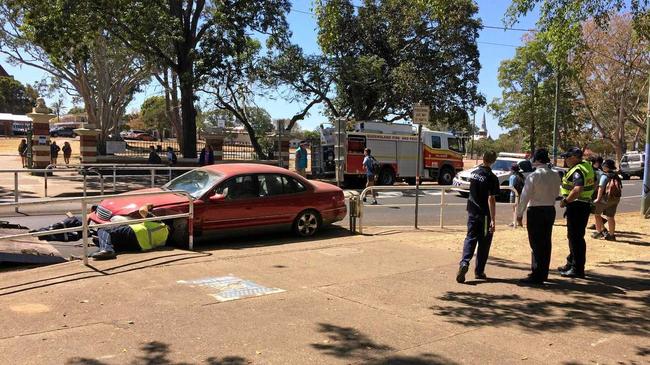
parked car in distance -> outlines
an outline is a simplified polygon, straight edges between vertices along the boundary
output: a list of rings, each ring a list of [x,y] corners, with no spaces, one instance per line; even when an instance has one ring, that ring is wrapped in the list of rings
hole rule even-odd
[[[144,132],[142,133],[135,134],[134,138],[133,139],[144,141],[154,141],[157,139],[150,134],[145,132]]]
[[[510,177],[512,173],[511,169],[512,163],[517,163],[522,173],[525,177],[534,171],[534,167],[529,159],[527,154],[519,153],[505,153],[503,152],[498,154],[497,159],[491,167],[493,172],[497,177],[501,186],[508,186]],[[479,166],[465,170],[457,174],[453,181],[453,186],[462,190],[458,193],[464,197],[468,197],[469,193],[470,179],[471,175]],[[502,190],[501,195],[498,197],[500,201],[507,201],[510,191],[506,190]],[[562,177],[565,173],[564,169],[556,166],[550,166],[555,171]]]
[[[50,129],[50,136],[53,137],[69,137],[74,138],[78,135],[73,131],[77,128],[74,127],[60,126],[59,127],[55,127]]]
[[[630,179],[631,176],[637,176],[642,178],[644,173],[645,153],[635,151],[631,151],[624,154],[621,160],[620,165],[620,171],[623,179]]]
[[[347,213],[343,191],[334,185],[321,182],[308,180],[283,168],[269,165],[248,163],[233,163],[207,166],[192,170],[174,179],[162,187],[139,190],[133,192],[160,192],[177,190],[186,191],[192,196],[194,207],[194,236],[217,234],[219,235],[246,234],[256,231],[281,230],[291,230],[299,236],[306,237],[312,236],[323,226],[342,220]],[[153,215],[168,215],[189,211],[186,196],[170,193],[151,196],[110,198],[101,201],[89,216],[91,222],[102,223],[137,217],[139,207],[148,204],[154,204]],[[173,244],[186,244],[188,235],[187,218],[181,218],[165,222],[171,227]]]
[[[124,131],[120,132],[120,136],[121,135],[123,139],[130,140],[139,140],[152,141],[156,139],[147,132],[142,130],[130,130],[128,131]]]

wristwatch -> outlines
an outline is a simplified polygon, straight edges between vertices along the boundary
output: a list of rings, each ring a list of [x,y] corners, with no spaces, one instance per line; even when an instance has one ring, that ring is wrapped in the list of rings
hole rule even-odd
[[[569,203],[566,198],[563,198],[562,200],[562,204],[563,203],[566,205]]]

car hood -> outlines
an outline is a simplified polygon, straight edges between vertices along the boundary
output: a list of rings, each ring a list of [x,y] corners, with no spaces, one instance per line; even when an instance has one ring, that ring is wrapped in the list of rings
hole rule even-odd
[[[473,168],[461,171],[458,175],[459,177],[470,178],[472,173],[474,173],[478,168],[478,166]],[[510,171],[497,170],[493,170],[493,173],[498,177],[510,176]]]
[[[112,215],[128,215],[137,211],[142,206],[149,204],[153,204],[155,208],[183,205],[187,203],[187,198],[182,195],[170,193],[157,195],[145,196],[128,197],[126,192],[124,197],[117,197],[103,200],[98,204],[102,207],[111,211]],[[165,190],[158,188],[137,190],[130,193],[162,192]]]

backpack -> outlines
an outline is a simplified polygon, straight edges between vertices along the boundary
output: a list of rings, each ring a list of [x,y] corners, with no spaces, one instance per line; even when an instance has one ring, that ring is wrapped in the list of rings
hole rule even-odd
[[[608,176],[609,180],[606,186],[606,190],[608,197],[620,198],[622,195],[622,183],[619,177],[615,174],[611,174]]]
[[[518,193],[519,194],[521,194],[525,184],[525,180],[523,176],[524,175],[518,174],[514,175],[516,176],[513,186]]]
[[[376,175],[379,171],[381,168],[381,164],[372,156],[370,156],[372,165],[371,172]]]

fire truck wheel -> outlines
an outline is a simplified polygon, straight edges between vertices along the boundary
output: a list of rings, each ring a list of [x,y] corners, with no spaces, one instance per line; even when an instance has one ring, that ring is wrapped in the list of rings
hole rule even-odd
[[[378,179],[378,185],[389,186],[394,185],[396,177],[394,171],[389,167],[385,167],[380,170],[380,171]]]
[[[455,175],[453,169],[452,169],[448,167],[444,167],[440,170],[438,178],[438,184],[441,185],[450,185],[453,183],[453,179]]]

